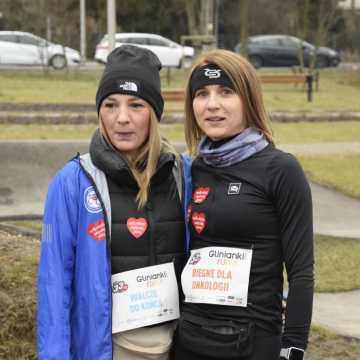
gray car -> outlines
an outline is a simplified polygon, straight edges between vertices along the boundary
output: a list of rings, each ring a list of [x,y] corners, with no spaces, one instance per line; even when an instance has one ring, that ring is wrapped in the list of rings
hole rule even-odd
[[[336,50],[325,47],[319,47],[317,48],[313,45],[294,36],[280,35],[256,35],[248,38],[246,45],[246,52],[249,59],[256,68],[259,68],[263,66],[273,67],[288,66],[294,66],[299,65],[299,56],[301,52],[303,53],[304,65],[308,67],[316,53],[316,66],[320,68],[337,66],[341,60],[340,55]],[[235,52],[239,53],[243,53],[243,45],[240,43],[235,46]]]

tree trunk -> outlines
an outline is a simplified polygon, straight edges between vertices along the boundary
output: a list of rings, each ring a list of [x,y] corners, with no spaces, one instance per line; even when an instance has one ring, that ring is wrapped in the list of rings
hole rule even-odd
[[[247,50],[248,30],[248,26],[249,6],[249,1],[247,0],[240,0],[240,41],[242,45],[240,50],[243,56],[247,56]]]
[[[309,16],[309,0],[299,1],[298,6],[299,26],[298,35],[299,33],[299,38],[303,40],[307,39],[309,30],[309,24],[308,20]],[[301,42],[299,46],[298,52],[298,56],[300,68],[300,73],[304,72],[304,54],[303,43]]]
[[[199,1],[203,2],[203,0],[185,0],[185,6],[188,23],[189,30],[189,34],[192,35],[200,35],[202,30],[200,22],[200,18],[199,14],[202,14],[201,9],[201,7]]]

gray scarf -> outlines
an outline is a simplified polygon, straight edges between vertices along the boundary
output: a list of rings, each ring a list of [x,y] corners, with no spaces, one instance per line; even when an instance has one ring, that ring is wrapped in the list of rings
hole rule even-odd
[[[268,142],[262,133],[258,130],[254,128],[247,128],[241,133],[217,148],[211,148],[213,143],[211,139],[205,136],[201,140],[199,144],[199,155],[206,164],[216,167],[227,167],[237,163],[246,159],[265,148],[268,144]]]

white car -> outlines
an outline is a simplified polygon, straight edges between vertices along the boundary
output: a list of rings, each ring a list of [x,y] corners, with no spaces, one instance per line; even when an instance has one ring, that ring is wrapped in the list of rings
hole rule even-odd
[[[68,65],[72,65],[79,64],[80,60],[80,53],[74,49],[57,44],[51,43],[44,39],[30,33],[17,31],[0,31],[0,65],[50,65],[56,69],[61,69]]]
[[[194,56],[194,48],[187,46],[183,46],[173,41],[156,34],[140,33],[117,33],[115,36],[115,47],[118,47],[124,44],[128,44],[147,48],[155,53],[164,67],[186,67],[190,66]],[[109,52],[109,46],[108,37],[106,34],[96,47],[95,56],[94,55],[95,60],[101,63],[106,63]]]

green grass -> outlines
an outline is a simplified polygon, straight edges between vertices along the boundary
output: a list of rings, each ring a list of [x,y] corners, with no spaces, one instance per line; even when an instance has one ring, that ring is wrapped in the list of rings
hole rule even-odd
[[[0,102],[29,103],[48,103],[52,104],[63,103],[93,103],[95,100],[96,89],[99,77],[99,73],[83,73],[75,71],[68,72],[52,72],[45,74],[41,71],[36,71],[0,72],[0,81],[2,85],[0,95]]]
[[[42,125],[36,124],[19,125],[5,124],[0,124],[0,140],[38,140],[36,139],[45,140],[83,140],[90,139],[97,126],[95,124],[77,125],[56,125],[46,124]]]
[[[0,93],[0,102],[27,103],[76,103],[93,104],[98,82],[102,68],[84,72],[75,70],[60,72],[52,72],[45,74],[41,71],[0,71],[0,81],[2,85]],[[323,111],[342,110],[360,111],[360,103],[358,99],[360,95],[360,72],[337,69],[328,69],[322,71],[320,75],[320,90],[314,93],[314,101],[308,104],[304,90],[291,84],[267,84],[263,86],[265,103],[268,111]],[[161,73],[163,88],[184,88],[187,78],[188,70],[171,69],[171,82],[167,81],[167,70],[163,69]],[[176,105],[176,109],[182,110],[182,105]],[[172,103],[167,108],[173,108]],[[281,72],[290,72],[285,69]]]
[[[90,139],[94,131],[98,126],[94,124],[76,125],[52,125],[48,124],[42,125],[35,124],[23,125],[0,124],[0,140],[77,140],[85,140]],[[179,142],[184,141],[183,125],[179,124],[174,124],[170,125],[166,124],[160,124],[160,130],[162,135],[174,142]]]
[[[335,142],[353,142],[360,141],[360,122],[353,121],[347,122],[325,122],[311,123],[307,122],[291,123],[273,123],[273,127],[275,142],[279,144],[305,144]],[[54,125],[48,124],[44,125],[34,124],[23,125],[13,124],[0,124],[0,140],[11,139],[86,139],[90,137],[96,126],[92,124],[80,125]],[[161,133],[171,141],[176,142],[184,141],[184,133],[183,124],[160,124]]]
[[[359,87],[352,86],[348,84],[344,84],[337,78],[330,77],[324,72],[320,77],[320,90],[313,92],[313,102],[307,102],[307,95],[305,90],[290,84],[269,84],[263,85],[264,101],[268,111],[299,111],[303,112],[340,111],[360,111],[360,103],[358,99],[360,95],[360,91]]]
[[[298,157],[305,171],[311,180],[320,184],[344,193],[355,198],[360,198],[360,154],[334,154],[332,155],[304,156]]]
[[[35,318],[36,294],[35,287],[39,248],[39,242],[35,239],[8,235],[4,232],[0,231],[0,260],[1,264],[0,271],[0,355],[0,359],[23,359],[29,360],[36,359],[35,340]]]
[[[337,121],[335,122],[310,122],[288,123],[273,123],[272,126],[276,143],[283,144],[304,144],[319,143],[342,142],[360,142],[360,121],[351,121],[343,122]]]
[[[360,239],[347,239],[320,235],[316,235],[315,240],[315,290],[319,292],[333,292],[346,291],[356,289],[360,289],[360,277],[358,276],[360,263]]]

